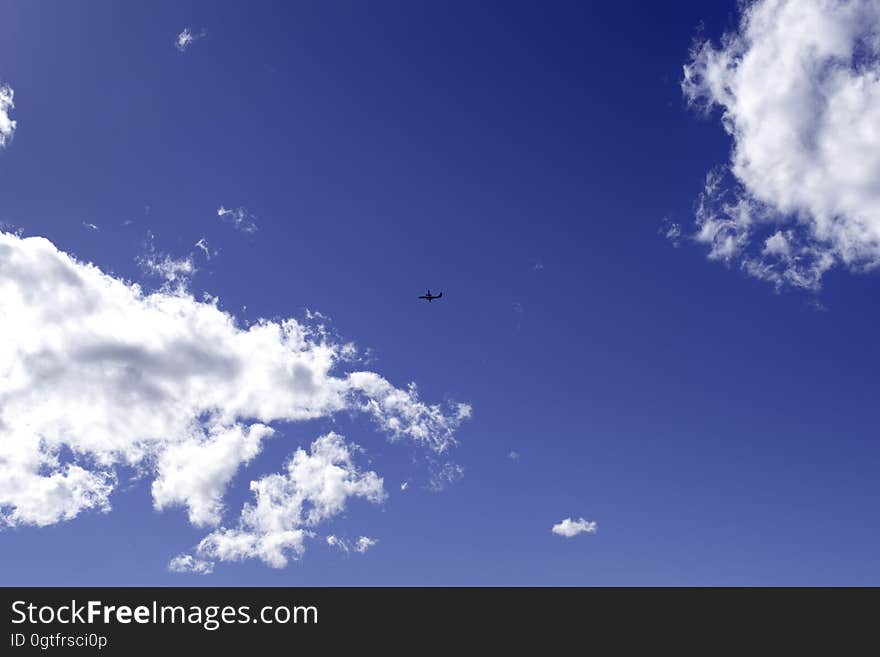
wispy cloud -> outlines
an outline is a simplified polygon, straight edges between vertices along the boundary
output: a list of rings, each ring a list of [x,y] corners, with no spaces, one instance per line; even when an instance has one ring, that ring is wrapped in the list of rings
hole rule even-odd
[[[206,259],[209,260],[215,255],[216,255],[216,251],[212,251],[205,237],[201,237],[194,245],[195,247],[202,251]]]
[[[230,209],[220,206],[217,211],[217,215],[223,219],[230,221],[235,228],[244,232],[249,233],[256,232],[258,228],[254,220],[255,219],[245,208],[241,207]]]
[[[197,270],[193,261],[192,254],[176,258],[164,253],[157,251],[154,245],[154,236],[150,233],[145,253],[136,259],[137,263],[147,275],[157,277],[163,280],[167,286],[175,286],[185,290]]]
[[[175,39],[175,46],[180,52],[184,52],[189,47],[197,40],[207,36],[207,32],[203,30],[195,34],[190,28],[186,27],[180,32]]]
[[[4,84],[0,84],[0,148],[5,147],[11,139],[18,123],[10,117],[9,113],[14,107],[14,92],[12,88]]]
[[[378,543],[378,539],[373,538],[365,536],[358,537],[358,539],[354,547],[355,551],[359,553],[365,553],[369,549],[374,546]]]
[[[681,225],[667,218],[664,218],[661,226],[658,230],[658,233],[662,235],[676,247],[680,245],[683,233]]]
[[[451,462],[440,462],[432,464],[432,470],[429,482],[429,488],[434,491],[441,491],[464,476],[464,467],[459,464]]]
[[[334,535],[327,535],[326,540],[328,546],[337,548],[345,552],[349,552],[349,545],[345,540],[338,537]]]
[[[880,267],[880,131],[880,80],[876,74],[880,61],[880,5],[874,0],[854,0],[845,3],[763,0],[743,4],[739,25],[716,46],[708,41],[697,43],[684,70],[682,89],[689,103],[706,111],[720,107],[722,124],[733,140],[730,164],[710,171],[698,202],[693,240],[705,246],[711,259],[737,265],[748,274],[780,286],[817,289],[825,272],[837,265],[859,272]]]

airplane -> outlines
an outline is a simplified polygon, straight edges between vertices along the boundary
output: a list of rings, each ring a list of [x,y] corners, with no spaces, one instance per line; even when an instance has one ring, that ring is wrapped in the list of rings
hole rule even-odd
[[[432,295],[430,291],[431,290],[428,290],[426,295],[423,295],[419,297],[419,299],[423,299],[428,301],[431,302],[432,300],[441,298],[444,294],[441,292],[436,295]]]

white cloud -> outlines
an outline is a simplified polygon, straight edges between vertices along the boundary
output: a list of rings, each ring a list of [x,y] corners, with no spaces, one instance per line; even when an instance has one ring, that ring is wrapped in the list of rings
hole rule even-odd
[[[175,40],[175,46],[179,51],[183,52],[193,43],[197,40],[207,36],[207,32],[203,31],[198,33],[194,33],[188,28],[184,28],[177,36]]]
[[[161,278],[170,285],[186,285],[197,271],[191,255],[176,259],[166,254],[153,251],[142,256],[137,260],[143,270],[148,274]]]
[[[420,401],[414,387],[399,390],[376,372],[339,372],[350,346],[330,338],[325,330],[291,319],[258,321],[244,328],[211,297],[199,302],[184,290],[163,288],[151,293],[62,253],[49,240],[0,232],[0,435],[0,525],[46,525],[73,518],[87,509],[108,510],[120,466],[134,467],[140,474],[154,478],[152,493],[156,509],[185,506],[194,524],[213,525],[222,519],[224,490],[240,467],[259,453],[264,440],[274,433],[269,424],[328,418],[339,412],[364,411],[393,441],[408,440],[439,456],[455,444],[454,430],[471,414],[468,405],[436,406]],[[318,514],[336,512],[338,497],[308,491]]]
[[[681,240],[683,231],[681,225],[664,217],[661,228],[657,231],[673,244],[673,246],[678,247]]]
[[[347,552],[349,548],[348,544],[342,539],[334,535],[327,535],[326,540],[328,546],[335,547]]]
[[[258,229],[253,216],[246,209],[242,207],[231,209],[220,206],[217,211],[217,215],[222,218],[232,222],[233,226],[239,230],[246,233],[252,233],[257,231]]]
[[[569,517],[552,526],[551,530],[553,534],[559,535],[567,538],[571,538],[582,533],[596,534],[597,530],[597,523],[593,521],[586,521],[583,517],[577,520],[573,520]]]
[[[347,553],[353,549],[355,551],[359,553],[364,553],[370,548],[378,543],[378,539],[362,536],[357,539],[353,546],[345,539],[332,535],[327,535],[326,540],[328,546],[336,548]]]
[[[87,222],[83,221],[85,222],[82,222],[83,227],[93,231],[97,231],[100,229],[99,228],[96,224]]]
[[[403,491],[407,490],[408,486],[409,488],[409,482],[407,481],[405,481],[400,484],[400,490]]]
[[[197,271],[192,253],[182,257],[176,258],[157,250],[155,243],[156,238],[152,231],[148,231],[145,246],[145,252],[135,260],[145,274],[162,279],[168,288],[175,287],[182,289],[186,288]]]
[[[521,456],[520,453],[514,450],[511,450],[508,454],[508,459],[515,461],[519,460]]]
[[[447,414],[439,405],[428,406],[420,401],[416,385],[412,382],[406,390],[396,388],[381,376],[373,372],[363,371],[350,374],[349,379],[351,387],[365,394],[354,404],[362,411],[372,416],[378,425],[395,440],[406,436],[427,444],[438,454],[455,444],[453,434],[461,421],[470,418],[472,411],[471,405],[463,403],[453,404],[451,408],[452,415]]]
[[[14,92],[12,88],[6,85],[0,84],[0,148],[5,147],[11,138],[16,128],[17,122],[9,117],[9,113],[14,107]]]
[[[194,245],[197,248],[201,250],[204,254],[206,259],[209,260],[216,254],[216,252],[212,252],[208,244],[207,240],[203,237],[198,240]]]
[[[248,463],[260,452],[262,440],[273,435],[274,430],[262,424],[254,424],[249,427],[211,427],[207,435],[199,431],[193,437],[167,447],[158,458],[156,469],[157,476],[152,485],[152,494],[155,507],[160,510],[168,506],[184,505],[188,508],[190,522],[198,526],[215,525],[220,522],[223,509],[222,498],[227,486],[241,465]]]
[[[343,437],[331,432],[312,443],[309,453],[301,449],[297,450],[282,473],[268,475],[250,483],[256,502],[244,504],[237,526],[230,529],[222,527],[206,536],[196,548],[201,558],[228,561],[259,558],[272,567],[281,568],[287,565],[289,558],[299,558],[305,550],[305,539],[313,536],[311,528],[343,511],[349,498],[359,497],[380,504],[386,497],[382,478],[372,471],[362,472],[354,465],[353,456],[360,448],[345,441]],[[348,543],[332,535],[327,537],[327,544],[349,551]],[[363,536],[354,547],[358,552],[365,551],[374,541]],[[364,539],[370,544],[361,544]]]
[[[190,555],[182,554],[173,558],[168,565],[168,569],[173,572],[183,573],[188,572],[207,575],[213,572],[214,565],[212,562],[196,559]]]
[[[723,127],[734,139],[730,166],[710,172],[698,205],[694,240],[707,246],[710,258],[738,264],[747,273],[783,286],[817,289],[825,272],[837,265],[859,272],[880,266],[880,38],[880,4],[874,0],[829,1],[761,0],[744,6],[738,30],[725,36],[718,47],[706,41],[697,45],[684,69],[683,91],[691,104],[721,108]]]
[[[361,553],[365,553],[368,549],[374,546],[378,543],[378,539],[372,538],[365,536],[360,536],[357,541],[354,548],[357,552]]]

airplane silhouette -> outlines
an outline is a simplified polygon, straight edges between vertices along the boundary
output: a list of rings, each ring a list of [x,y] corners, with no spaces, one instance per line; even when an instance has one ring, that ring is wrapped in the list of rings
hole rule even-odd
[[[419,297],[419,299],[423,299],[428,301],[431,302],[432,300],[441,298],[443,294],[442,292],[436,295],[432,295],[430,291],[431,290],[428,290],[426,295],[423,295]]]

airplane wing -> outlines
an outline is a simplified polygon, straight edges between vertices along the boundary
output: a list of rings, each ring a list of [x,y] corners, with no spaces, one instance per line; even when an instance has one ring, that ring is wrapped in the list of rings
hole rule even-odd
[[[418,297],[419,299],[423,299],[427,300],[428,298],[427,296],[423,295]]]

